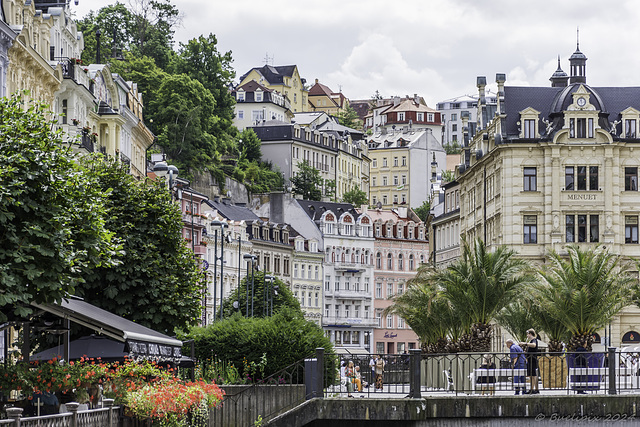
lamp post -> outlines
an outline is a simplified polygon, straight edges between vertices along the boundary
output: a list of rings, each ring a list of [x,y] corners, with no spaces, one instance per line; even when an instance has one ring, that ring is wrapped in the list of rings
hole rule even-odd
[[[270,315],[270,310],[269,306],[271,301],[271,307],[273,304],[273,299],[271,293],[271,289],[273,289],[273,284],[275,277],[271,275],[264,275],[264,305],[263,312],[266,317],[272,315],[272,307],[271,309],[271,313]]]
[[[244,254],[243,259],[247,261],[246,289],[246,317],[249,317],[249,282],[248,284],[249,276],[249,267],[251,264],[251,295],[252,293],[251,302],[251,317],[253,317],[253,307],[254,285],[254,267],[257,257],[251,254]]]
[[[214,305],[213,310],[213,319],[216,320],[217,286],[216,282],[217,278],[217,265],[220,260],[220,272],[221,292],[220,296],[221,300],[220,309],[220,319],[222,320],[223,316],[222,303],[224,292],[223,274],[224,262],[224,229],[227,225],[227,223],[219,220],[213,220],[210,224],[214,229],[214,253],[213,294]],[[221,254],[218,258],[217,251],[218,227],[221,229]]]
[[[177,167],[173,165],[169,165],[164,161],[160,161],[155,164],[153,170],[156,175],[162,177],[168,177],[168,185],[171,196],[171,200],[173,201],[174,179],[178,177],[179,171]]]

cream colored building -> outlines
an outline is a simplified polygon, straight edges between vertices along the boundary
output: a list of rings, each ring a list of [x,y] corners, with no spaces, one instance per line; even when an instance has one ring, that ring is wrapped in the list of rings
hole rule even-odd
[[[306,319],[322,326],[323,285],[323,269],[324,253],[319,250],[319,243],[317,239],[305,239],[305,237],[292,230],[292,234],[298,234],[292,239],[294,247],[293,256],[293,268],[291,280],[292,284],[291,289],[295,297],[299,300],[301,308]]]
[[[242,86],[247,83],[253,80],[268,88],[276,91],[283,95],[289,100],[290,108],[293,113],[309,111],[308,98],[308,90],[306,87],[306,80],[300,76],[297,65],[279,66],[266,65],[258,68],[253,68],[248,72],[240,77],[240,82],[238,86]]]
[[[59,89],[62,78],[62,68],[57,65],[52,65],[48,62],[51,55],[50,50],[50,40],[53,21],[50,14],[37,10],[33,1],[27,2],[23,0],[3,0],[2,4],[6,21],[18,35],[13,42],[8,52],[9,61],[7,69],[7,95],[29,90],[29,95],[24,96],[24,100],[31,99],[43,102],[49,105],[53,104],[55,92]]]
[[[308,91],[309,111],[320,111],[325,112],[330,115],[337,116],[339,113],[344,112],[349,104],[349,100],[340,92],[335,92],[325,85],[321,84],[316,78],[314,85]]]
[[[483,239],[489,248],[505,244],[533,264],[541,264],[549,251],[554,250],[562,254],[569,243],[585,248],[601,245],[626,259],[640,259],[638,220],[640,213],[640,194],[638,190],[639,152],[640,87],[590,87],[586,80],[586,56],[577,49],[570,58],[571,73],[568,77],[560,68],[553,74],[551,87],[518,87],[504,86],[504,74],[497,74],[498,94],[496,116],[477,132],[468,145],[458,179],[460,186],[460,232],[469,242],[477,237]],[[600,337],[610,336],[612,346],[630,345],[622,337],[640,336],[640,309],[630,306],[609,328],[598,332]],[[478,78],[480,109],[484,96],[486,79]]]

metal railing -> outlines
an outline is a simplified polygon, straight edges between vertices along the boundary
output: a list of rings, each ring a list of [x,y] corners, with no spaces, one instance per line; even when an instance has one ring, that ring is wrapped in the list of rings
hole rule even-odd
[[[36,417],[22,417],[23,409],[21,408],[11,407],[6,410],[8,419],[4,420],[0,420],[0,426],[12,427],[16,426],[23,427],[114,427],[119,425],[119,407],[113,405],[113,399],[104,399],[105,407],[101,408],[84,411],[78,411],[79,403],[67,403],[66,406],[70,412]]]
[[[210,410],[210,425],[218,425],[243,427],[252,425],[260,419],[265,422],[286,411],[295,407],[309,397],[311,384],[305,384],[305,372],[309,373],[307,381],[312,381],[313,364],[309,363],[318,358],[322,359],[322,355],[316,354],[316,358],[299,360],[257,383],[244,386],[220,386],[226,392],[221,407]]]
[[[338,368],[335,372],[333,378],[325,379],[324,393],[326,397],[346,397],[350,395],[361,398],[366,397],[391,397],[395,395],[419,397],[419,380],[420,364],[420,349],[410,354],[392,354],[382,355],[383,365],[383,371],[380,377],[375,376],[375,355],[371,354],[357,355],[338,355]],[[347,372],[350,362],[353,362],[353,369],[357,371],[356,379],[349,377]]]
[[[537,388],[541,395],[595,394],[605,394],[640,393],[640,354],[611,348],[608,352],[583,352],[539,353],[535,359],[523,355],[520,363],[514,367],[509,353],[487,353],[490,364],[486,364],[481,353],[436,354],[422,356],[421,383],[423,393],[432,393],[499,394],[503,395],[526,391],[528,395]],[[532,372],[527,366],[536,366]]]

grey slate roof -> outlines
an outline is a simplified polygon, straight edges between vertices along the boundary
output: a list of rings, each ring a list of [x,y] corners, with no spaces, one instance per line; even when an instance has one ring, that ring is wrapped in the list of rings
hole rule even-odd
[[[580,84],[575,83],[565,87],[554,88],[550,87],[523,87],[505,86],[504,110],[506,114],[504,130],[506,128],[506,137],[518,138],[518,130],[519,112],[529,107],[533,108],[541,113],[539,117],[551,120],[562,121],[558,114],[565,109],[573,100],[571,94],[577,90]],[[620,117],[620,112],[630,107],[640,110],[640,87],[591,87],[585,84],[585,89],[591,93],[591,102],[601,113],[600,125],[609,131],[609,123]],[[556,124],[553,128],[557,130],[561,127]]]
[[[221,216],[228,220],[239,221],[253,221],[260,220],[260,218],[248,208],[243,206],[238,206],[225,201],[206,200],[205,202],[210,206],[215,209],[219,212]]]
[[[306,200],[297,200],[300,206],[313,221],[318,221],[325,211],[331,211],[339,217],[345,212],[349,212],[354,218],[357,222],[357,218],[361,215],[356,210],[353,205],[345,203],[326,202]]]
[[[292,76],[296,66],[295,65],[281,66],[277,66],[265,65],[262,67],[255,67],[250,70],[242,76],[240,77],[240,81],[244,80],[245,77],[253,70],[258,71],[269,83],[274,84],[282,84],[285,76],[290,77]]]

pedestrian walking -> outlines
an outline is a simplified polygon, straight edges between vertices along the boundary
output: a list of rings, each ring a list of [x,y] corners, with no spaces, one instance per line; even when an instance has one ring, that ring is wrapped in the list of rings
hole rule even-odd
[[[379,353],[376,357],[375,364],[375,389],[377,390],[381,390],[382,392],[383,386],[383,376],[385,364],[380,354]]]
[[[513,370],[514,369],[522,369],[526,368],[526,360],[522,348],[512,340],[510,338],[505,342],[510,351],[510,357]],[[519,376],[514,375],[513,379],[515,386],[515,395],[519,395],[521,390],[524,395],[525,387],[525,376]]]

